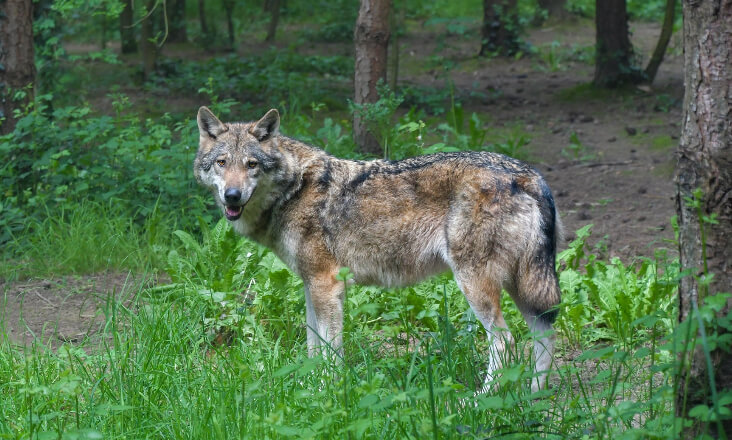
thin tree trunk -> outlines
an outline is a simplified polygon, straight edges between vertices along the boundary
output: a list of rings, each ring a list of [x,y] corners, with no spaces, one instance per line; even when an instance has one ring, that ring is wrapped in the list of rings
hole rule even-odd
[[[709,2],[685,0],[683,4],[684,24],[685,86],[683,125],[679,148],[676,176],[677,192],[676,198],[679,232],[679,249],[682,268],[692,270],[694,275],[681,278],[679,289],[679,320],[685,320],[692,314],[695,306],[701,304],[706,294],[731,290],[732,281],[732,115],[732,0]],[[732,388],[732,354],[718,348],[711,353],[714,366],[712,376],[699,350],[691,352],[689,369],[681,374],[676,415],[684,418],[695,405],[703,404],[713,408],[710,398],[712,378],[718,390]],[[693,438],[706,427],[714,439],[721,435],[720,426],[715,423],[707,427],[696,425],[684,433],[686,438]],[[690,206],[686,199],[693,198],[696,188],[701,189],[702,196],[698,208]],[[714,273],[711,285],[707,288],[698,281]],[[727,434],[732,434],[732,425],[728,419],[723,427]],[[729,302],[723,314],[731,312]],[[704,221],[712,216],[716,216],[714,222]]]
[[[227,49],[233,51],[235,44],[235,34],[233,21],[234,7],[234,0],[222,0],[223,6],[225,11],[227,24],[227,32],[228,40],[227,45],[228,45]]]
[[[483,0],[483,22],[481,28],[481,32],[482,40],[479,55],[484,56],[491,52],[497,52],[502,55],[513,55],[519,50],[519,26],[517,12],[517,0]]]
[[[33,99],[34,93],[35,71],[33,36],[33,7],[32,0],[5,0],[0,3],[0,118],[5,118],[0,124],[0,134],[6,134],[13,131],[17,122],[13,115],[15,109],[21,108]],[[25,98],[18,101],[13,99],[15,92],[21,89],[26,90]]]
[[[355,48],[354,104],[375,103],[379,98],[376,88],[378,81],[386,79],[387,56],[390,35],[389,30],[389,12],[391,5],[391,0],[361,0],[359,13],[354,32]],[[359,114],[355,111],[353,124],[354,140],[362,152],[378,155],[382,152],[382,148],[374,135],[369,130]]]
[[[102,50],[106,49],[107,41],[107,34],[108,22],[109,18],[105,15],[100,15],[100,49]]]
[[[268,8],[271,14],[270,22],[269,22],[267,34],[265,40],[267,42],[271,42],[275,40],[276,32],[279,20],[280,12],[280,0],[268,0]]]
[[[628,19],[626,8],[626,0],[596,0],[596,54],[594,84],[601,87],[615,87],[627,83],[635,83],[640,81],[642,77],[638,68],[633,65],[633,49],[629,38]]]
[[[209,35],[209,31],[207,23],[205,8],[204,0],[198,0],[199,17],[201,32],[205,39]]]
[[[402,0],[394,4],[390,16],[390,42],[391,47],[388,52],[389,58],[388,64],[389,74],[389,85],[391,90],[395,91],[397,87],[399,72],[399,58],[400,54],[399,39],[399,32],[403,25],[405,16],[405,4]]]
[[[667,0],[666,4],[664,20],[660,36],[651,58],[644,72],[645,79],[650,85],[654,80],[659,67],[662,62],[672,34],[675,15],[675,8],[676,0]]]
[[[138,49],[133,27],[133,19],[134,15],[133,6],[133,0],[123,0],[124,7],[120,15],[120,25],[121,47],[121,53],[126,54],[135,53]]]
[[[169,32],[167,41],[173,43],[184,43],[188,41],[185,10],[186,4],[185,0],[167,0],[169,5],[167,9],[169,20]]]
[[[154,24],[154,15],[153,8],[155,8],[157,0],[147,0],[146,7],[146,15],[142,22],[141,33],[141,47],[143,66],[143,76],[145,80],[148,80],[155,70],[157,55],[157,46],[153,40]]]

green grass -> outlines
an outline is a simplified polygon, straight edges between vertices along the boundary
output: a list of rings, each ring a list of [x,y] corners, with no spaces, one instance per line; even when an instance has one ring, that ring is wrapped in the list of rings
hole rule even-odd
[[[676,325],[675,292],[679,264],[662,254],[627,266],[618,260],[602,261],[585,250],[588,227],[578,232],[578,237],[561,256],[560,283],[564,296],[556,326],[559,344],[550,389],[532,393],[529,386],[532,375],[529,356],[531,340],[516,308],[507,297],[503,302],[506,319],[518,342],[491,391],[481,394],[483,364],[489,347],[484,333],[449,274],[400,290],[353,286],[347,290],[345,326],[345,358],[341,363],[329,357],[306,358],[303,284],[269,252],[235,236],[225,221],[196,234],[176,233],[181,243],[168,257],[166,267],[173,284],[146,289],[131,287],[120,295],[125,301],[109,298],[103,310],[106,320],[103,331],[81,345],[66,345],[54,351],[37,343],[17,347],[5,336],[0,337],[0,436],[11,438],[378,438],[382,439],[421,438],[676,438],[681,423],[673,417],[674,388],[679,347]]]
[[[650,146],[652,150],[661,151],[668,150],[674,148],[678,145],[678,140],[674,140],[671,136],[667,135],[659,135],[661,136],[656,136],[651,139],[651,146]]]
[[[412,344],[400,346],[395,338],[380,339],[381,327],[348,333],[346,367],[322,358],[306,359],[301,315],[295,317],[301,330],[290,336],[270,331],[265,325],[251,325],[252,333],[238,334],[230,348],[206,343],[205,332],[197,318],[204,311],[181,300],[141,305],[150,300],[141,293],[138,311],[113,303],[108,306],[104,348],[94,350],[68,346],[55,353],[29,346],[24,353],[6,344],[0,353],[0,375],[4,380],[1,433],[17,436],[70,437],[81,434],[81,438],[142,438],[156,435],[165,438],[446,438],[462,436],[481,438],[489,434],[520,433],[519,438],[534,438],[537,434],[552,438],[580,437],[586,430],[625,431],[623,418],[655,412],[661,416],[645,427],[669,428],[670,386],[663,378],[655,388],[639,386],[649,381],[649,375],[631,373],[645,370],[653,355],[612,345],[558,370],[554,390],[531,394],[527,385],[530,375],[522,364],[505,368],[498,391],[481,395],[474,394],[485,343],[472,331],[426,333],[413,331],[406,334]],[[622,398],[621,404],[604,405],[605,396]],[[583,394],[576,391],[576,381],[586,382]]]
[[[665,151],[674,148],[678,145],[678,140],[674,140],[670,135],[654,135],[641,133],[633,136],[628,136],[628,138],[633,144],[645,147],[653,151]]]
[[[155,212],[142,223],[135,223],[132,216],[124,212],[112,202],[105,204],[85,201],[75,206],[62,205],[56,208],[42,207],[46,214],[40,217],[29,216],[25,229],[6,245],[4,252],[7,262],[0,271],[0,276],[8,278],[46,277],[64,274],[83,274],[111,270],[131,270],[139,272],[160,262],[157,254],[170,240],[162,230],[169,226],[159,213]]]

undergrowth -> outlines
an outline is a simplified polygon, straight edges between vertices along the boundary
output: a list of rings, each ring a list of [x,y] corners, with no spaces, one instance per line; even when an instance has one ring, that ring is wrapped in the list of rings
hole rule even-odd
[[[51,208],[44,204],[38,208],[44,211],[42,217],[29,216],[21,230],[5,246],[6,255],[14,257],[7,259],[0,272],[0,277],[10,278],[51,277],[67,274],[84,274],[111,271],[128,270],[138,273],[160,266],[172,241],[169,232],[175,223],[155,209],[139,223],[113,200],[107,202],[83,201],[75,206],[61,205]]]
[[[348,286],[345,321],[345,360],[341,363],[323,357],[307,358],[302,283],[271,252],[237,236],[223,219],[211,230],[202,221],[200,234],[175,233],[180,246],[169,252],[164,264],[173,283],[129,292],[130,299],[121,303],[110,298],[104,310],[106,322],[100,335],[77,346],[66,345],[54,352],[38,344],[18,348],[4,335],[0,355],[0,433],[15,438],[334,438],[677,438],[684,421],[674,417],[675,386],[686,329],[675,325],[678,262],[661,253],[633,264],[602,261],[587,250],[588,227],[578,232],[577,239],[559,256],[560,282],[564,297],[556,327],[559,337],[558,351],[548,390],[531,393],[530,336],[511,300],[504,298],[505,318],[518,341],[491,392],[479,393],[487,344],[485,334],[449,274],[403,290]],[[714,312],[726,301],[725,296],[709,296],[700,313],[709,329],[714,329]],[[722,392],[723,403],[732,400],[730,392]]]

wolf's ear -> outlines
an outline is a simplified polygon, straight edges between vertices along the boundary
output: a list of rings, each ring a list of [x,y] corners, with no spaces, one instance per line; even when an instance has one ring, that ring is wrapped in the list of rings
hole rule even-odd
[[[214,139],[216,139],[221,134],[228,130],[223,123],[206,107],[202,106],[198,111],[197,120],[200,133],[202,138],[208,137]]]
[[[276,109],[271,109],[258,121],[249,129],[250,133],[256,137],[261,142],[271,138],[278,133],[280,122],[280,115]]]

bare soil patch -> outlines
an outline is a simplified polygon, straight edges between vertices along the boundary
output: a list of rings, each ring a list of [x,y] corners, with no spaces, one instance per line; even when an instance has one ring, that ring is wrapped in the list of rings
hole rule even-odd
[[[88,343],[107,323],[115,306],[129,307],[141,288],[155,284],[155,280],[125,273],[115,272],[78,276],[73,275],[50,279],[34,279],[13,283],[3,282],[0,286],[0,336],[8,338],[11,342],[27,346],[37,338],[42,344],[53,348],[63,343]]]

